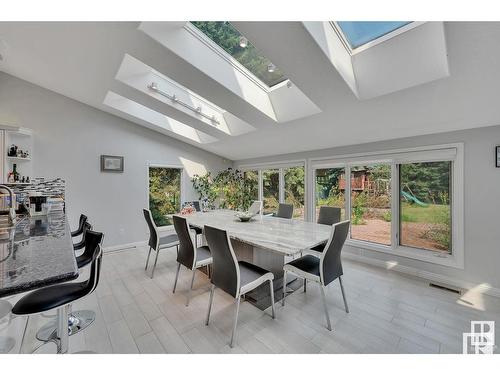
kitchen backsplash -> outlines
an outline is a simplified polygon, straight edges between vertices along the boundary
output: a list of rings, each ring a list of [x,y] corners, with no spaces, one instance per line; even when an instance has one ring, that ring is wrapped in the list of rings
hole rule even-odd
[[[65,201],[65,180],[60,178],[51,179],[41,178],[35,178],[28,184],[8,184],[10,183],[4,184],[11,188],[18,197],[18,202],[20,197],[24,198],[31,193],[37,192],[50,197],[57,198],[61,198]]]

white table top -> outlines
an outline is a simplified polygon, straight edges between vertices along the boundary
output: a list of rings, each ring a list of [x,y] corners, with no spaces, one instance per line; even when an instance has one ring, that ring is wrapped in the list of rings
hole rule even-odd
[[[178,215],[186,218],[190,224],[196,227],[202,228],[207,225],[226,230],[233,239],[279,253],[282,255],[292,255],[309,248],[324,243],[328,240],[331,230],[331,226],[296,220],[284,219],[275,217],[257,216],[253,218],[251,222],[241,222],[235,216],[235,212],[228,210],[216,210],[208,212],[198,212],[187,215]]]

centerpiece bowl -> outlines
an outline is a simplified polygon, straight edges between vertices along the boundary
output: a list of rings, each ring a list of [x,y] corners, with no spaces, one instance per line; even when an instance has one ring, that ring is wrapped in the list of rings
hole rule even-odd
[[[246,211],[244,212],[238,212],[234,215],[242,222],[247,222],[251,220],[253,218],[254,214],[250,212]]]

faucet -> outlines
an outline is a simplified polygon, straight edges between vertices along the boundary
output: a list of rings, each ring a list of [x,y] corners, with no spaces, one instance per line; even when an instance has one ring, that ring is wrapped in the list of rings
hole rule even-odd
[[[0,187],[0,189],[4,189],[8,191],[10,198],[9,218],[9,224],[13,225],[16,221],[16,212],[14,206],[14,193],[12,189],[5,185],[1,184]]]

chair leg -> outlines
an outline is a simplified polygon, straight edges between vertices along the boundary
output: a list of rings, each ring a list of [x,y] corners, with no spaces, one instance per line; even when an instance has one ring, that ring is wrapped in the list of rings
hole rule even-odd
[[[173,292],[174,294],[175,292],[177,283],[180,270],[181,265],[182,264],[178,263],[175,279],[174,283]]]
[[[303,292],[306,293],[307,289],[307,279],[304,278],[303,283]]]
[[[282,302],[282,306],[285,306],[286,289],[287,285],[287,271],[284,271],[283,280],[283,293]]]
[[[331,325],[329,314],[326,301],[325,292],[325,286],[319,284],[321,292],[322,300],[326,317],[327,325],[328,330],[330,331],[332,330]]]
[[[146,271],[148,266],[149,261],[152,248],[150,247],[149,246],[149,250],[146,262],[145,269]]]
[[[272,318],[274,319],[276,318],[275,307],[274,293],[273,280],[270,280],[270,288],[271,300],[272,314]]]
[[[157,263],[159,253],[159,249],[156,249],[156,255],[155,260],[152,271],[151,275],[151,279],[153,279],[154,273]]]
[[[192,277],[190,287],[188,291],[186,303],[186,307],[188,307],[189,306],[191,291],[193,287],[196,272],[196,268],[192,270]]]
[[[68,322],[68,317],[69,305],[61,306],[57,311],[58,326],[57,327],[57,343],[56,341],[57,349],[57,354],[64,354],[68,352],[69,339]]]
[[[240,302],[241,297],[239,295],[236,301],[235,314],[233,326],[232,337],[231,335],[230,347],[232,348],[234,347],[233,344],[235,340],[236,334],[237,324],[238,316],[239,312]]]
[[[343,299],[345,307],[346,313],[349,313],[349,310],[347,302],[344,288],[342,278],[343,277],[339,276],[339,281],[341,289]]]
[[[206,325],[208,326],[210,317],[211,309],[212,306],[214,293],[215,289],[215,285],[212,284],[210,293],[208,310],[206,319],[205,324]]]

